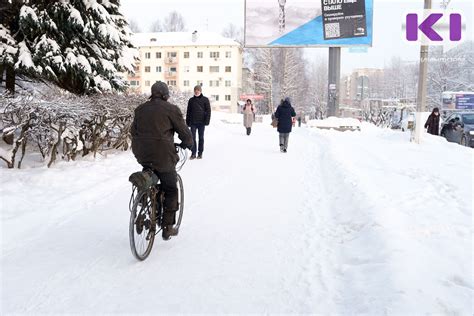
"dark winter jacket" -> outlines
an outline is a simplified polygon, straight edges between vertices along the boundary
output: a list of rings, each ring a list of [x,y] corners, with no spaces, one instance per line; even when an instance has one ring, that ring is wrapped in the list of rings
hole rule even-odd
[[[149,101],[142,104],[135,109],[135,116],[131,127],[132,143],[132,150],[139,163],[143,165],[148,165],[160,172],[170,172],[174,170],[179,158],[175,151],[174,142],[174,133],[176,132],[185,147],[192,148],[193,142],[191,134],[184,121],[182,113],[178,107],[160,98],[154,98]]]
[[[426,122],[424,127],[427,128],[427,132],[430,134],[435,135],[439,135],[439,130],[440,116],[433,113],[431,113]]]
[[[275,113],[275,116],[278,120],[278,127],[277,129],[279,133],[290,133],[292,129],[292,117],[293,117],[297,116],[294,109],[288,101],[284,101],[277,109]]]
[[[186,123],[188,126],[195,125],[199,125],[203,124],[207,126],[210,122],[211,114],[211,109],[209,99],[201,94],[199,97],[193,96],[188,102],[186,117]]]

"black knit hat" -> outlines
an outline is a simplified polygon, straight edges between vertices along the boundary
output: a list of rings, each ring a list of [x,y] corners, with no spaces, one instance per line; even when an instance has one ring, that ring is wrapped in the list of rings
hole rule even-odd
[[[165,100],[169,99],[169,89],[166,83],[162,82],[163,81],[158,81],[153,84],[151,88],[151,97],[149,98],[160,98]]]

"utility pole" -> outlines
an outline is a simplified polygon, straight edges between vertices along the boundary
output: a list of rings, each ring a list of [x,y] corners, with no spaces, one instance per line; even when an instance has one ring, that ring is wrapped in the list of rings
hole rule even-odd
[[[417,108],[416,126],[415,137],[415,142],[420,144],[421,140],[421,135],[423,131],[423,125],[421,113],[426,111],[427,77],[428,61],[429,45],[422,45],[420,51],[420,56],[419,79],[418,85]],[[424,0],[424,9],[428,10],[432,8],[432,0]]]
[[[341,47],[329,47],[329,56],[328,79],[328,116],[337,116],[339,111],[339,97],[340,75],[341,53]]]

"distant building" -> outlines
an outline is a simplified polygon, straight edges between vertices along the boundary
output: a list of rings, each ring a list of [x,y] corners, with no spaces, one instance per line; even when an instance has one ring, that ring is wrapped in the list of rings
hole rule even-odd
[[[189,91],[190,98],[193,94],[194,85],[201,85],[204,95],[210,98],[212,108],[223,111],[238,112],[238,102],[242,84],[242,49],[239,43],[231,39],[223,37],[217,33],[183,32],[160,32],[158,33],[136,33],[132,38],[133,44],[139,48],[140,60],[136,65],[136,71],[135,76],[128,76],[128,80],[131,87],[142,93],[150,93],[150,86],[157,81],[166,82],[170,87],[175,87],[181,91]]]
[[[341,106],[355,107],[359,106],[366,100],[373,97],[377,97],[380,92],[383,81],[384,69],[379,69],[366,68],[362,69],[356,69],[351,75],[345,76],[341,79],[340,100]]]

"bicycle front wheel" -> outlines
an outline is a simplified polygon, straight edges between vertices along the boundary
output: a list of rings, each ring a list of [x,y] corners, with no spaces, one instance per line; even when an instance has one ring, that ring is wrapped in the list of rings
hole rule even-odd
[[[137,194],[132,207],[130,219],[129,230],[130,243],[132,254],[139,260],[145,260],[150,253],[153,246],[156,228],[155,227],[155,217],[150,189]]]

